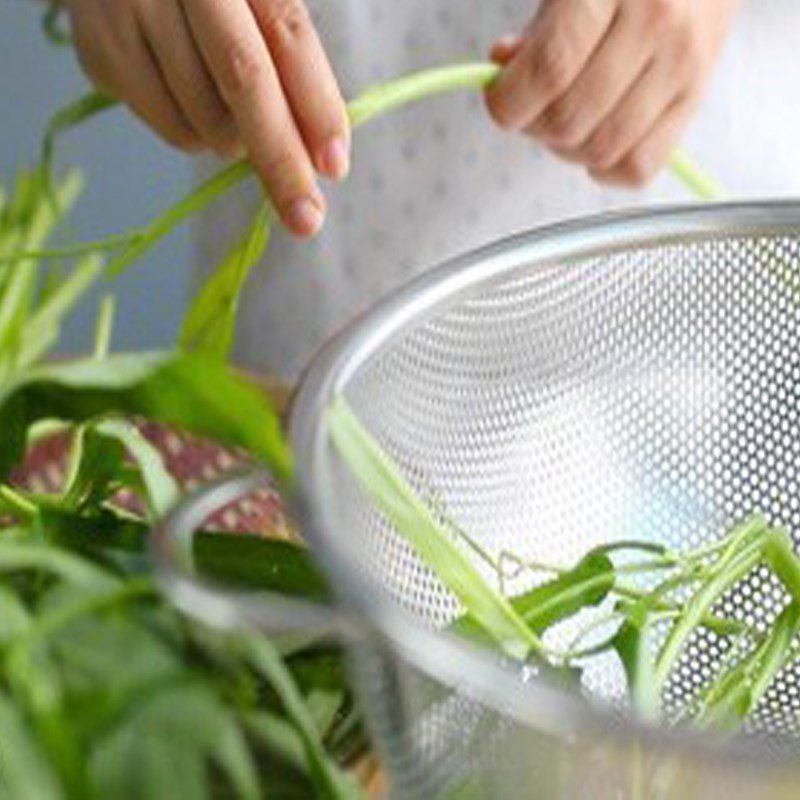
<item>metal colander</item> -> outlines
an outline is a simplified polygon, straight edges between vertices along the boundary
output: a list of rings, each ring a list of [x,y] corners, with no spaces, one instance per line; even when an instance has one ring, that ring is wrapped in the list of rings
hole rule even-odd
[[[506,550],[524,559],[571,565],[594,545],[635,537],[686,549],[713,541],[756,509],[800,534],[800,203],[760,203],[615,215],[560,225],[510,239],[427,273],[344,332],[318,357],[303,383],[292,421],[305,530],[339,597],[335,612],[202,588],[179,569],[169,545],[223,497],[252,485],[252,480],[215,488],[173,517],[159,533],[159,554],[174,594],[195,612],[225,623],[332,625],[351,643],[353,673],[398,798],[666,800],[796,797],[800,787],[799,741],[800,668],[782,674],[739,738],[723,742],[683,730],[646,727],[626,715],[623,674],[613,658],[602,659],[585,675],[585,698],[570,696],[440,630],[461,611],[457,602],[360,490],[330,444],[324,413],[338,391],[398,464],[419,493],[495,557]],[[695,634],[663,699],[669,716],[677,716],[725,656],[727,643],[708,631]],[[766,573],[756,573],[724,600],[724,611],[757,627],[768,625],[787,601],[782,587]],[[516,594],[536,579],[510,569],[504,589]]]

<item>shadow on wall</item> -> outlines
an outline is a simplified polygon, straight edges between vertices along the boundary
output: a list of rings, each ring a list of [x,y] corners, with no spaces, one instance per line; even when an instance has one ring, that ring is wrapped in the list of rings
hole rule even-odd
[[[80,167],[88,183],[71,217],[71,235],[80,240],[100,237],[143,223],[189,188],[192,172],[190,160],[163,145],[127,112],[115,109],[62,139],[59,164]],[[41,131],[51,112],[89,88],[69,48],[57,48],[47,42],[40,30],[41,4],[30,0],[4,0],[0,5],[0,182],[8,182],[18,167],[35,160]],[[177,231],[148,260],[108,287],[118,295],[118,313],[114,342],[115,349],[146,349],[173,343],[185,302],[192,256],[187,230]],[[90,346],[98,296],[90,296],[64,330],[61,347],[66,352],[85,352]]]

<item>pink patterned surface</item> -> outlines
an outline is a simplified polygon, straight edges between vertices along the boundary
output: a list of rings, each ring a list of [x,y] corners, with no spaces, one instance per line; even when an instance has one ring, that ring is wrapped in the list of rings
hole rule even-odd
[[[182,489],[190,491],[226,473],[247,465],[247,457],[236,450],[150,422],[142,422],[139,426],[140,431],[161,453],[167,468]],[[274,489],[266,488],[218,511],[206,524],[209,529],[285,538],[293,536],[280,495]],[[66,474],[70,435],[65,433],[47,437],[33,446],[24,464],[12,473],[12,483],[36,493],[58,492],[63,486]],[[130,511],[139,512],[143,510],[140,500],[129,492],[122,492],[117,498],[118,504]]]

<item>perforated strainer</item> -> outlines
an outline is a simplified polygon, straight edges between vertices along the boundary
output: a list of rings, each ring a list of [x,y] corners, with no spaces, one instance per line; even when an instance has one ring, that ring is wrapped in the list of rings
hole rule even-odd
[[[686,549],[712,541],[756,509],[800,533],[800,203],[761,203],[632,213],[564,224],[504,241],[431,271],[349,328],[319,356],[304,380],[292,421],[304,528],[339,597],[337,610],[315,609],[227,593],[197,584],[181,566],[179,543],[214,504],[251,488],[255,477],[217,486],[181,509],[157,533],[157,555],[174,595],[183,605],[222,624],[331,626],[350,642],[354,675],[398,798],[655,800],[795,798],[799,791],[800,669],[784,672],[749,722],[744,736],[724,742],[684,731],[649,728],[626,715],[619,667],[602,661],[585,675],[587,700],[569,696],[440,631],[460,611],[456,601],[372,505],[337,456],[326,430],[325,411],[339,392],[420,492],[494,556],[503,551],[542,561],[571,564],[594,545],[635,537]],[[678,711],[725,656],[725,645],[709,631],[696,633],[664,698],[667,710]],[[769,625],[785,601],[782,588],[758,572],[726,600],[726,612],[757,627]]]

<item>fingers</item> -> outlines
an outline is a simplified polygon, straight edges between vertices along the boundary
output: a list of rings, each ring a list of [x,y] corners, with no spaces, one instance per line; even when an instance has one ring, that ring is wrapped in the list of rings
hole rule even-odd
[[[615,3],[595,0],[548,0],[542,6],[520,50],[487,93],[487,103],[491,114],[503,128],[520,131],[533,122],[549,105],[563,95],[580,75],[594,52],[603,39],[614,18]]]
[[[684,123],[705,88],[741,0],[704,0],[703,4],[682,0],[545,0],[529,28],[521,48],[510,38],[499,41],[492,52],[493,58],[505,67],[500,78],[487,93],[488,106],[500,125],[527,133],[565,159],[586,166],[593,174],[609,182],[637,185],[657,171],[657,155],[663,163],[669,157],[663,142],[678,140],[676,128]]]
[[[656,50],[656,43],[653,39],[647,17],[641,13],[636,13],[626,6],[616,16],[608,32],[570,88],[546,108],[526,129],[528,133],[553,146],[570,149],[578,148],[587,140],[638,79]]]
[[[617,163],[608,169],[591,168],[588,173],[596,180],[607,185],[635,188],[643,187],[651,181],[666,162],[678,142],[681,133],[697,102],[697,98],[681,98],[673,104],[641,141]]]
[[[581,162],[600,172],[609,170],[624,158],[646,135],[656,124],[660,118],[679,98],[681,85],[671,64],[664,59],[651,64],[634,87],[621,101],[618,105],[598,126],[586,142],[574,153],[561,153],[571,160]]]
[[[203,141],[223,156],[236,156],[241,149],[234,120],[218,92],[195,43],[181,6],[177,3],[160,0],[142,0],[138,7],[138,20],[165,82],[183,114]]]
[[[316,181],[316,172],[341,179],[349,170],[350,136],[346,108],[332,70],[302,0],[68,0],[81,62],[97,85],[125,102],[169,143],[193,151],[209,145],[221,154],[231,155],[243,149],[253,163],[286,226],[297,235],[312,235],[320,229],[325,213],[325,203]]]
[[[100,89],[124,100],[139,117],[169,144],[190,151],[202,149],[202,142],[174,99],[157,65],[134,16],[118,8],[100,8],[90,4],[71,7],[72,22],[81,61],[88,75]],[[103,14],[113,14],[113,19],[103,19]]]
[[[276,67],[251,9],[244,0],[183,0],[183,7],[196,42],[221,95],[236,121],[246,151],[287,228],[299,236],[311,236],[321,228],[325,213],[325,202],[317,185],[313,166],[281,85]]]
[[[346,107],[330,64],[305,6],[292,0],[248,0],[280,76],[281,84],[308,152],[317,170],[324,175],[336,179],[344,178],[349,169],[350,134]]]

